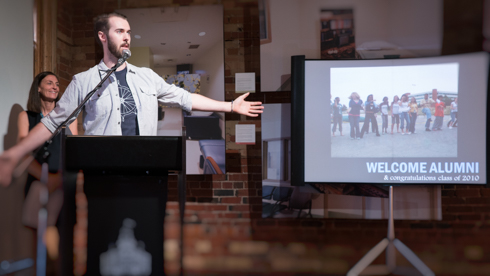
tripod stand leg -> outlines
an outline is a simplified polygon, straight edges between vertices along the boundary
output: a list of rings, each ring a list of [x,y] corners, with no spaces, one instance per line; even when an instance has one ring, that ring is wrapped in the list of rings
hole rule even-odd
[[[395,239],[393,243],[400,253],[424,276],[431,276],[435,275],[414,253],[405,245],[399,240]]]
[[[385,238],[382,240],[374,247],[362,258],[357,262],[355,266],[350,269],[347,274],[347,276],[357,276],[385,250],[389,244],[389,239]]]

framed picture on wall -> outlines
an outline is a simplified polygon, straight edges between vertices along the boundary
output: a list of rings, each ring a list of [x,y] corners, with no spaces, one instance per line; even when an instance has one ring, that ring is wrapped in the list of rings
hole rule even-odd
[[[321,59],[355,59],[355,45],[354,28],[353,9],[330,10],[324,9],[321,12],[321,31],[320,35],[321,47]]]

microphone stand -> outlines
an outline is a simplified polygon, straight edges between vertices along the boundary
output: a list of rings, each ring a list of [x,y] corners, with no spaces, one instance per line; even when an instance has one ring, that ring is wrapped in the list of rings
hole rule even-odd
[[[84,99],[72,113],[68,116],[66,120],[59,125],[48,140],[45,142],[44,146],[38,148],[32,156],[22,163],[20,167],[25,166],[22,170],[23,172],[42,148],[44,151],[41,178],[41,182],[43,185],[39,196],[41,207],[38,213],[37,244],[36,276],[46,276],[46,260],[47,262],[46,246],[43,241],[43,237],[45,233],[47,226],[48,213],[47,212],[46,206],[48,202],[49,193],[47,187],[49,170],[48,169],[48,161],[50,154],[47,147],[52,143],[54,138],[64,129],[65,129],[71,119],[77,116],[86,103],[112,74],[120,66],[124,63],[129,56],[126,53],[125,56],[119,59],[117,63],[112,68],[108,70],[106,76],[99,82],[95,88],[86,95]]]

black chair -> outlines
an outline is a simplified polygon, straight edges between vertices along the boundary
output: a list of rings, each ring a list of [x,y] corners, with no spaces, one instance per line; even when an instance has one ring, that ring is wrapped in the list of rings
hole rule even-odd
[[[273,217],[275,213],[288,208],[288,205],[284,204],[285,203],[289,202],[290,196],[291,196],[292,188],[288,187],[275,187],[275,188],[272,193],[272,199],[275,203],[263,203],[263,207],[262,216],[264,218],[269,217]]]
[[[272,194],[275,188],[275,186],[272,186],[266,185],[262,187],[262,198],[265,199],[269,200],[272,199]]]
[[[289,200],[289,204],[287,209],[281,210],[273,216],[277,218],[286,217],[295,217],[299,218],[303,217],[308,217],[312,218],[311,210],[312,204],[312,193],[302,193],[298,187],[293,189],[293,190]],[[302,210],[308,210],[306,212]]]

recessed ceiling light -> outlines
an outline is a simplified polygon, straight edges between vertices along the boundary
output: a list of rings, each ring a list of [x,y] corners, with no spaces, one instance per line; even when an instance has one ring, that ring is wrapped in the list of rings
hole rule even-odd
[[[187,54],[186,56],[191,56],[191,54]]]
[[[134,34],[134,38],[139,39],[141,39],[141,36],[136,34],[135,36]]]
[[[199,36],[203,36],[206,35],[206,32],[201,32],[200,31]]]

